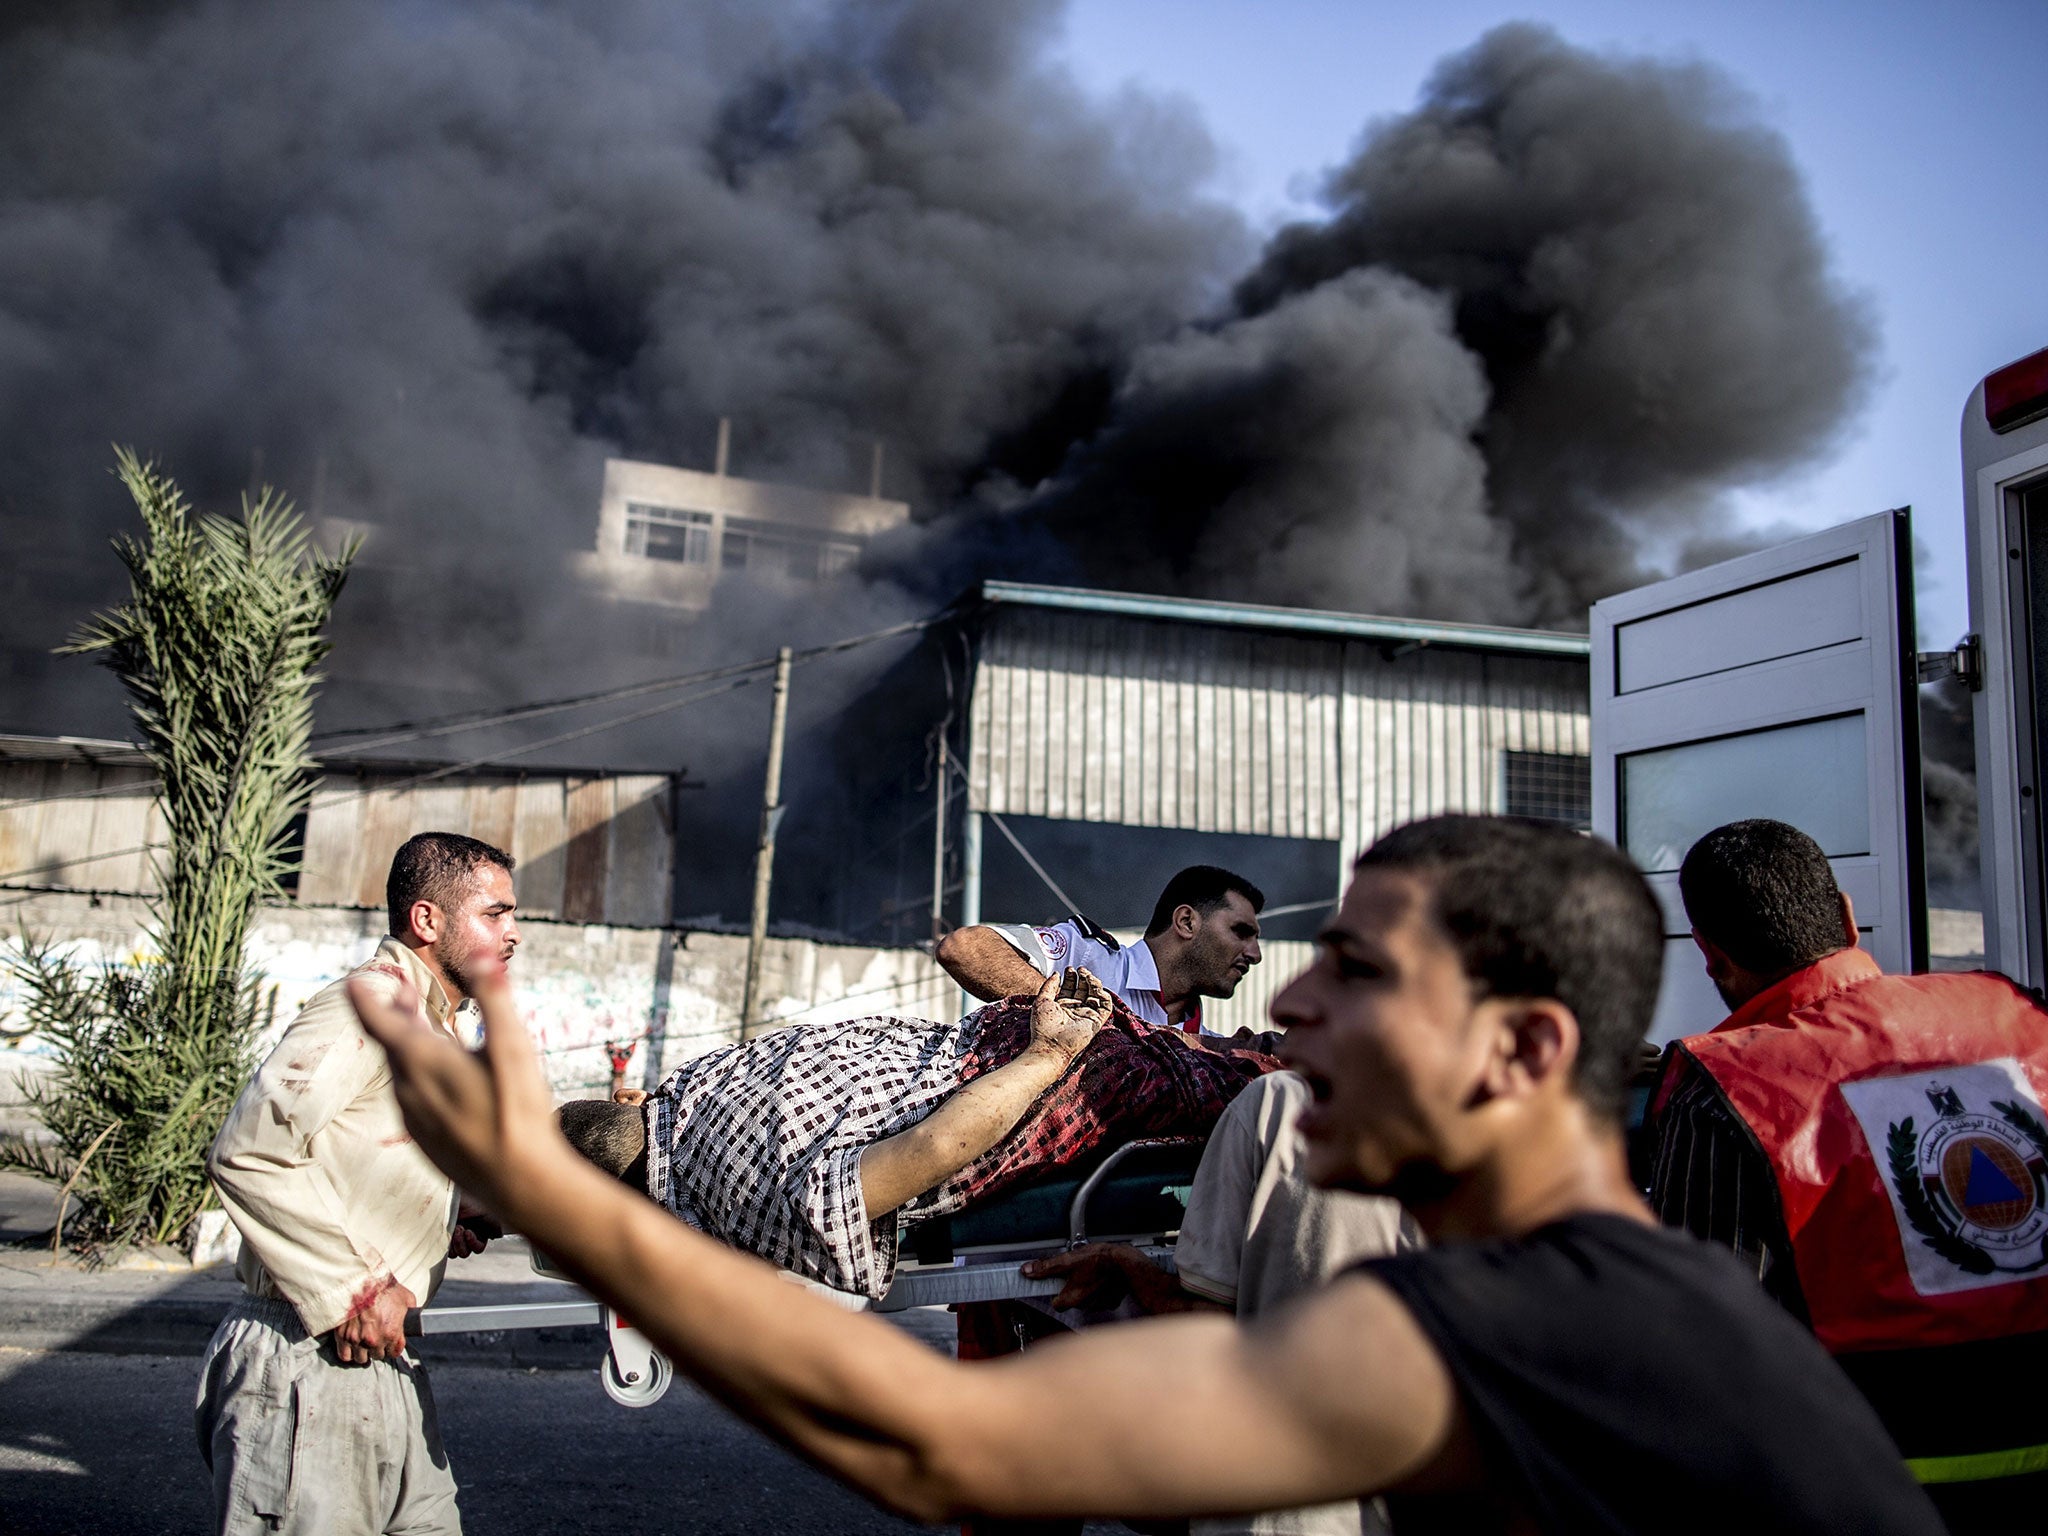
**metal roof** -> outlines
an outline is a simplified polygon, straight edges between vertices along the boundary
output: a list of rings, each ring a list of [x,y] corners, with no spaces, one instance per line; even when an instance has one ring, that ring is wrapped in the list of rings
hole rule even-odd
[[[98,739],[0,734],[0,762],[48,762],[73,763],[91,766],[133,766],[146,764],[147,758],[137,744]]]
[[[1268,606],[988,580],[979,588],[983,602],[1198,623],[1381,641],[1404,646],[1445,646],[1515,654],[1586,658],[1591,654],[1588,637],[1559,632],[1369,616],[1330,611]]]
[[[53,737],[0,733],[0,764],[46,762],[101,767],[148,766],[149,760],[140,744],[89,738]],[[568,777],[589,778],[685,777],[687,770],[622,768],[587,765],[547,765],[505,761],[465,767],[448,777],[458,779],[494,778],[519,779]],[[448,768],[453,760],[323,754],[316,757],[314,769],[330,775],[414,775]]]

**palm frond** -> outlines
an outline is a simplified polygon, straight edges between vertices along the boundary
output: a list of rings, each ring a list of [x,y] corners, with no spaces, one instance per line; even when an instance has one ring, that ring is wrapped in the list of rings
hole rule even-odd
[[[319,555],[289,501],[267,489],[232,518],[196,514],[170,478],[125,447],[116,453],[116,473],[135,503],[144,531],[113,541],[131,582],[128,600],[84,623],[63,650],[94,657],[120,678],[145,755],[161,781],[158,804],[169,846],[154,857],[158,888],[149,923],[162,962],[135,970],[81,970],[26,937],[14,969],[35,1024],[56,1043],[57,1069],[36,1093],[36,1104],[63,1151],[75,1159],[111,1121],[117,1123],[80,1179],[79,1191],[101,1239],[172,1241],[204,1206],[204,1150],[244,1079],[265,1003],[243,964],[248,925],[258,904],[283,895],[290,825],[310,799],[312,701],[328,646],[323,632],[359,546]]]

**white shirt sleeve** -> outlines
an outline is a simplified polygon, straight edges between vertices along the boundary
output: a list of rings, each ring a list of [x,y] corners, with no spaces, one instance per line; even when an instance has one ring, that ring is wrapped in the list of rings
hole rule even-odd
[[[1123,980],[1122,952],[1112,951],[1085,935],[1073,921],[1042,926],[988,924],[1044,975],[1075,967],[1087,967],[1113,989]]]
[[[1142,1020],[1162,1026],[1167,1020],[1156,993],[1156,975],[1151,971],[1150,952],[1140,943],[1113,950],[1084,933],[1075,922],[1066,921],[1046,926],[986,925],[999,934],[1043,975],[1075,967],[1087,969]],[[1134,988],[1135,972],[1141,973],[1145,986]]]
[[[988,924],[988,928],[999,935],[1043,975],[1050,975],[1058,968],[1051,955],[1045,936],[1053,931],[1020,924]]]

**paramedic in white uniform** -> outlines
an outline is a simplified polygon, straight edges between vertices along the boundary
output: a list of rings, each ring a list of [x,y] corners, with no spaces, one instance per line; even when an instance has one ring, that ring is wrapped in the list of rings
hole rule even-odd
[[[1261,959],[1259,913],[1264,904],[1263,892],[1242,877],[1215,866],[1197,865],[1178,872],[1162,891],[1142,941],[1124,947],[1080,916],[1050,926],[980,925],[959,929],[939,941],[935,958],[962,988],[985,1002],[1037,990],[1043,978],[1068,967],[1084,967],[1120,998],[1138,1019],[1195,1033],[1201,1032],[1201,998],[1230,998],[1245,975]]]

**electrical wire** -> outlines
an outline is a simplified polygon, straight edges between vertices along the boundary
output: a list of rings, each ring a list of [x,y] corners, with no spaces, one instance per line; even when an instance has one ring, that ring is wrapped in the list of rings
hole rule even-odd
[[[760,1021],[761,1026],[778,1025],[855,1000],[928,987],[949,991],[957,990],[957,984],[943,973],[935,977],[911,977],[847,993],[837,998],[826,999],[803,1008],[784,1014],[774,1015]]]
[[[983,811],[983,815],[992,822],[1067,912],[1077,915],[1081,909],[1057,883],[1010,829],[1001,816],[991,811]],[[965,781],[968,775],[956,758],[948,758],[949,765]]]
[[[1261,909],[1259,916],[1262,921],[1282,916],[1292,915],[1304,912],[1326,910],[1336,905],[1339,897],[1325,897],[1317,900]]]
[[[582,695],[429,719],[315,733],[314,743],[370,736],[375,739],[353,743],[358,752],[469,731],[708,681],[751,675],[773,669],[777,658],[767,657]],[[574,740],[660,714],[666,709],[729,690],[715,689],[646,712],[626,715],[590,728],[567,733],[523,747],[453,765],[386,788],[403,788]],[[932,627],[948,618],[957,610],[951,607],[938,613],[871,632],[793,651],[793,665]],[[58,795],[25,797],[0,802],[0,811],[70,801],[154,792],[162,787],[161,778],[153,778]]]
[[[670,700],[654,706],[528,744],[430,770],[388,785],[374,785],[374,793],[394,794],[448,777],[671,712],[707,698],[751,685],[757,679],[750,675],[733,678],[717,686],[683,698]]]
[[[910,977],[868,988],[859,989],[785,1014],[774,1015],[761,1020],[757,1028],[771,1028],[860,999],[872,998],[927,987],[951,991],[956,984],[942,974],[937,977]],[[616,1036],[603,1041],[596,1040],[541,1048],[537,1054],[548,1056],[600,1050]],[[635,1047],[655,1039],[654,1032],[650,1028],[628,1038]],[[679,1036],[664,1030],[662,1038],[668,1040],[692,1037],[687,1034]],[[718,1031],[696,1031],[699,1035]]]
[[[773,657],[572,697],[495,710],[477,711],[426,722],[398,722],[386,726],[317,733],[311,740],[318,742],[368,735],[374,739],[354,743],[354,751],[369,751],[410,741],[466,732],[605,702],[609,702],[770,668],[774,665]]]
[[[54,865],[68,866],[110,860],[158,850],[170,846],[166,843],[155,843],[75,857],[54,857],[33,866],[0,874],[0,884],[47,871]]]
[[[316,743],[368,735],[379,739],[354,745],[358,752],[418,739],[457,733],[532,717],[774,668],[777,658],[769,657],[557,699],[375,727],[358,727],[314,734]],[[792,663],[800,663],[931,627],[952,615],[952,607],[938,613],[871,632],[792,651]]]

